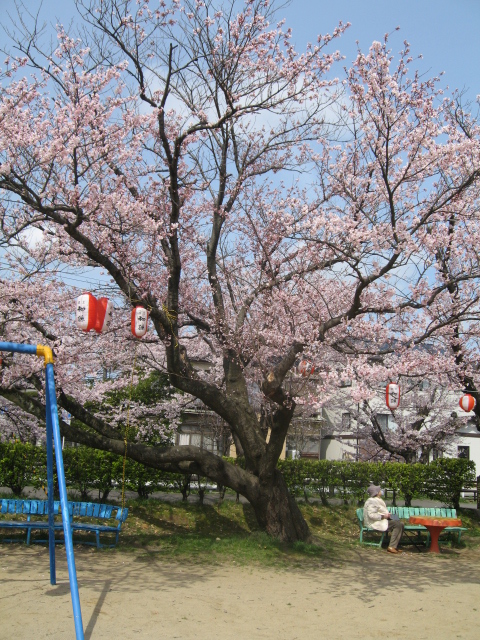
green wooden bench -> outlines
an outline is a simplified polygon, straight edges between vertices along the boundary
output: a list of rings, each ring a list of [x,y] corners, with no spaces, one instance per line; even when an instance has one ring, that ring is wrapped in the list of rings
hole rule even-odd
[[[81,531],[95,533],[95,542],[90,542],[80,535],[74,539],[74,543],[95,545],[99,548],[105,546],[114,547],[118,542],[121,525],[127,519],[128,509],[100,503],[74,502],[68,502],[69,515],[72,528],[72,533]],[[0,511],[0,528],[5,528],[11,530],[25,530],[27,534],[26,543],[30,545],[32,530],[48,531],[48,500],[34,500],[2,499]],[[54,501],[55,532],[63,532],[63,523],[59,517],[61,513],[60,502]],[[106,545],[100,543],[100,533],[115,535],[115,543]],[[14,540],[2,537],[2,541],[9,542]],[[13,516],[13,519],[4,519],[3,515]],[[46,542],[46,539],[34,540],[34,542]],[[63,542],[63,539],[57,539],[56,542]]]
[[[446,517],[457,518],[456,509],[425,507],[393,507],[391,506],[387,508],[391,514],[396,514],[402,520],[406,520],[404,531],[407,536],[409,532],[416,534],[415,539],[416,542],[421,542],[421,535],[424,531],[427,535],[426,544],[429,545],[430,541],[430,536],[428,530],[422,525],[413,525],[408,523],[409,517],[414,515],[427,516]],[[381,547],[388,532],[383,532],[372,528],[366,527],[363,522],[363,507],[356,510],[357,521],[360,528],[360,542],[364,544]],[[460,542],[461,532],[467,530],[465,527],[446,527],[442,533],[453,533],[457,534],[458,543]],[[364,540],[364,534],[372,534],[380,535],[380,542],[368,541]]]

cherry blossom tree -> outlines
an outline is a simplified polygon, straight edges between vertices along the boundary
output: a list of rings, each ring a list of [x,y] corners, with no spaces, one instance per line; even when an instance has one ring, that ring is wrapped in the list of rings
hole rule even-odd
[[[463,306],[464,313],[459,314],[458,322],[453,322],[449,334],[448,347],[454,355],[459,383],[463,388],[464,392],[472,395],[476,402],[474,409],[474,418],[477,428],[480,432],[480,397],[478,375],[478,315],[475,308],[478,303],[478,293],[475,287],[470,286],[465,292],[465,284],[462,288],[451,276],[455,271],[459,272],[463,267],[455,241],[455,229],[466,222],[468,226],[468,233],[472,233],[471,240],[475,243],[475,226],[471,224],[471,214],[475,212],[475,206],[471,199],[465,203],[458,203],[458,207],[451,211],[447,234],[447,240],[442,247],[437,250],[436,257],[438,269],[446,284],[452,307]],[[465,107],[462,93],[457,93],[449,107],[450,117],[458,126],[467,139],[478,139],[479,132],[478,123],[478,106],[469,104]],[[479,261],[474,248],[470,258]],[[477,112],[475,116],[470,113],[471,108]],[[464,305],[470,305],[470,311]]]
[[[419,381],[403,380],[401,406],[391,412],[378,399],[371,401],[365,400],[351,411],[356,427],[355,432],[361,443],[360,449],[362,459],[377,460],[393,459],[408,462],[428,462],[433,451],[440,454],[448,451],[456,436],[456,432],[461,425],[457,413],[452,410],[454,396],[447,386],[437,386],[426,378]]]
[[[122,454],[125,448],[121,420],[87,410],[84,402],[128,385],[132,369],[165,371],[181,402],[194,396],[229,426],[238,449],[245,457],[245,470],[195,446],[152,446],[141,428],[127,445],[128,456],[153,467],[200,474],[247,497],[265,531],[286,541],[306,539],[310,531],[276,467],[296,405],[295,385],[288,384],[301,358],[314,363],[318,382],[301,400],[320,408],[355,368],[364,381],[377,374],[374,355],[390,356],[389,375],[424,367],[458,373],[452,349],[419,353],[422,342],[447,345],[457,327],[476,321],[479,306],[475,295],[479,270],[471,235],[478,233],[477,195],[480,149],[475,126],[469,135],[452,114],[453,99],[443,98],[434,79],[425,79],[409,67],[413,65],[407,45],[395,64],[387,39],[359,55],[343,79],[334,77],[333,67],[340,57],[332,43],[346,27],[342,25],[299,53],[267,0],[233,1],[218,6],[214,1],[76,0],[83,31],[75,35],[59,27],[54,51],[42,47],[42,30],[27,27],[16,39],[16,53],[4,63],[0,101],[0,178],[3,251],[11,273],[2,282],[2,338],[18,341],[45,341],[55,348],[59,403],[86,427],[61,425],[68,439]],[[72,314],[77,292],[64,273],[80,275],[93,266],[100,271],[116,305],[114,324],[105,335],[83,334],[75,330]],[[39,366],[16,357],[3,372],[1,395],[31,415],[42,415],[40,398],[27,393],[26,385],[40,388]],[[129,310],[138,304],[149,310],[153,330],[140,342],[129,335]],[[166,415],[174,422],[174,401],[161,399],[150,417],[150,429],[161,429]],[[88,374],[106,368],[122,374],[91,386],[84,384]],[[353,401],[368,400],[369,384],[352,386]],[[451,255],[447,272],[438,259],[448,248]],[[201,371],[194,364],[201,358],[211,365]]]

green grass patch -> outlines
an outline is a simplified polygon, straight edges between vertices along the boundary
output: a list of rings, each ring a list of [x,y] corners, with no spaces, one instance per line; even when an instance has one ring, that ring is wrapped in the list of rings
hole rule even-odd
[[[469,542],[474,542],[480,544],[480,519],[475,510],[467,508],[461,508],[457,513],[458,517],[462,520],[462,526],[466,527],[469,531],[462,533],[462,540],[465,536]]]
[[[232,563],[244,565],[286,566],[308,564],[316,560],[322,560],[333,555],[339,559],[343,550],[358,539],[358,528],[355,522],[355,509],[351,507],[325,507],[313,505],[301,505],[302,511],[310,527],[312,538],[311,543],[297,542],[289,545],[272,539],[259,529],[250,505],[227,500],[217,505],[206,505],[178,502],[173,503],[154,499],[128,501],[129,515],[120,535],[120,544],[123,549],[134,552],[144,551],[146,559],[153,555],[166,559],[175,559],[196,563]]]

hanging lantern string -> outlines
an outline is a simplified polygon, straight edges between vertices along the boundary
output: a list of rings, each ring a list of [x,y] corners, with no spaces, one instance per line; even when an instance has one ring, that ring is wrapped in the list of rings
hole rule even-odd
[[[165,314],[170,325],[172,335],[174,336],[175,340],[175,346],[177,349],[178,345],[178,341],[173,329],[173,321],[177,321],[177,317],[175,313],[170,311],[166,306],[162,304],[162,309]]]
[[[177,316],[175,312],[169,310],[166,305],[162,304],[162,309],[168,321],[170,326],[171,332],[175,340],[175,347],[178,348],[178,341],[177,337],[174,332],[173,327],[173,322],[177,320]],[[135,303],[142,305],[146,307],[149,314],[153,310],[153,306],[146,304],[144,300],[139,300]],[[133,306],[133,303],[130,286],[130,279],[128,286],[129,294],[129,300],[131,305]]]
[[[125,480],[126,464],[128,443],[128,439],[130,424],[130,410],[133,382],[134,373],[136,365],[137,353],[138,341],[135,345],[134,360],[131,375],[129,390],[129,395],[127,409],[127,421],[125,430],[124,435],[124,457],[123,461],[122,482],[122,508],[125,508]]]

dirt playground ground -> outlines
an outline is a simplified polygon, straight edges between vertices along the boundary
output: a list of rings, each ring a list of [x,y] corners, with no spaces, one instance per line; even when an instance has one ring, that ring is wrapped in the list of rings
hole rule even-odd
[[[76,546],[75,553],[85,640],[171,640],[235,640],[319,640],[372,640],[376,638],[430,640],[478,640],[480,632],[480,549],[446,549],[439,555],[410,551],[399,557],[374,548],[354,548],[340,564],[335,560],[314,561],[308,569],[274,569],[239,567],[233,564],[210,567],[204,564],[167,563],[150,553],[114,550],[102,551]],[[57,586],[50,586],[48,551],[46,547],[2,544],[0,548],[0,640],[76,639],[64,547],[57,549]]]

